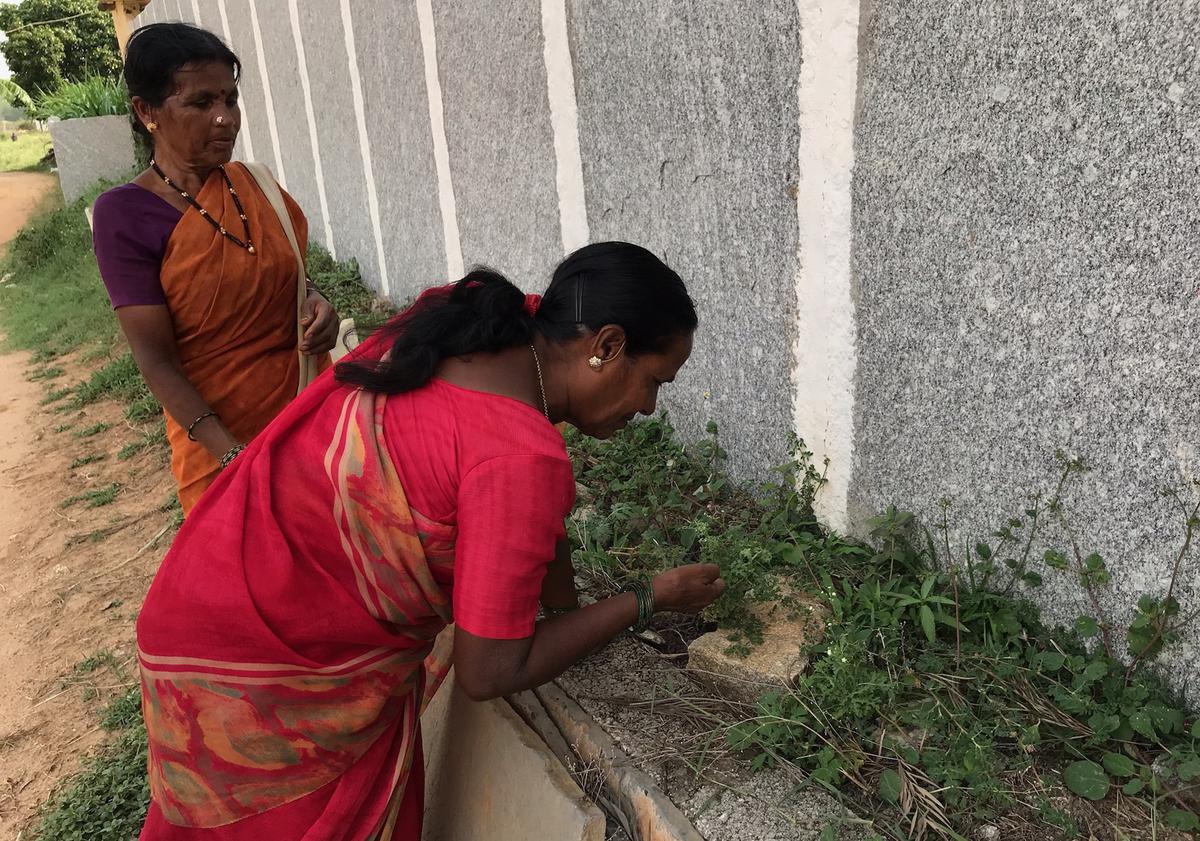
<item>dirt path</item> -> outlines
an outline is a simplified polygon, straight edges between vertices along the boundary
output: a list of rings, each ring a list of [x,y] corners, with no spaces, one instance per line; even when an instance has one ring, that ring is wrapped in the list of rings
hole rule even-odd
[[[13,238],[47,194],[59,186],[56,176],[44,173],[18,172],[2,172],[0,176],[0,251]]]
[[[79,759],[104,738],[97,719],[106,704],[136,683],[133,648],[135,614],[172,534],[172,515],[162,510],[173,489],[162,448],[154,445],[122,460],[118,455],[125,445],[145,440],[149,428],[126,423],[123,407],[110,401],[73,409],[61,402],[46,404],[46,390],[82,381],[98,363],[65,356],[50,363],[62,373],[35,365],[27,353],[0,355],[0,814],[0,840],[20,840],[56,783],[79,767]],[[0,173],[0,235],[21,222],[6,191],[20,175],[33,190],[14,202],[31,210],[56,182],[52,176]],[[98,498],[70,501],[73,496],[106,489],[103,505],[88,506]],[[28,377],[36,371],[53,378],[35,382]]]

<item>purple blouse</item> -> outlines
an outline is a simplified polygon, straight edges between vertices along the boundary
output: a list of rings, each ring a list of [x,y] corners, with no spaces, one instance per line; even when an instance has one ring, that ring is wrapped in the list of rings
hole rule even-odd
[[[93,244],[101,275],[114,309],[132,305],[165,305],[166,301],[160,279],[160,270],[169,237],[184,214],[156,194],[136,184],[128,183],[107,191],[96,200],[93,210]]]

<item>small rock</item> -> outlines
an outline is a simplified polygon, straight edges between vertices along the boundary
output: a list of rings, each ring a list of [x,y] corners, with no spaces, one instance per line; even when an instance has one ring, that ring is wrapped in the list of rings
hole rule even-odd
[[[1010,86],[1003,84],[998,84],[991,90],[991,98],[995,101],[1002,104],[1008,101],[1012,92]]]
[[[992,825],[983,825],[978,832],[979,838],[985,841],[992,841],[999,838],[1000,832],[999,827]]]
[[[790,687],[808,666],[808,659],[804,649],[823,640],[828,608],[810,596],[798,594],[792,597],[797,603],[794,616],[791,608],[775,603],[767,603],[754,607],[753,611],[765,624],[762,644],[753,647],[745,658],[729,651],[733,643],[727,631],[720,630],[705,634],[693,641],[689,647],[688,669],[696,679],[709,685],[726,697],[752,705],[765,691]]]
[[[1167,98],[1175,104],[1181,104],[1187,88],[1182,84],[1178,82],[1174,82],[1168,87]]]

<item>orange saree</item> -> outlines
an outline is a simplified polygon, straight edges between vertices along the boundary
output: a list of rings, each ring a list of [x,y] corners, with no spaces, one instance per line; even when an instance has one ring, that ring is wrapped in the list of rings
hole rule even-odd
[[[258,253],[251,254],[220,235],[195,209],[188,209],[170,235],[159,277],[172,319],[184,373],[237,440],[248,443],[296,396],[300,366],[297,348],[297,262],[277,214],[243,165],[234,163],[225,168],[242,202]],[[220,471],[219,462],[201,445],[188,439],[185,426],[193,419],[167,417],[167,434],[172,450],[172,466],[183,511],[187,514]],[[195,199],[217,220],[237,220],[238,212],[218,170],[213,172]],[[307,244],[307,221],[299,207],[285,193],[285,201],[301,249]],[[327,355],[318,367],[329,367]]]

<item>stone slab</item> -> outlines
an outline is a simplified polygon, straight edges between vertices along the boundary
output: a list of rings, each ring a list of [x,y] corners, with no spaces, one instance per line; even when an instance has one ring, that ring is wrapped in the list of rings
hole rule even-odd
[[[681,274],[697,303],[701,321],[692,358],[674,387],[663,390],[662,405],[674,412],[686,438],[702,437],[707,420],[715,420],[730,433],[722,440],[736,474],[761,477],[787,459],[787,439],[793,428],[791,383],[798,237],[795,189],[799,140],[797,85],[801,57],[798,10],[794,0],[747,3],[736,0],[673,0],[665,3],[568,1],[568,12],[579,115],[579,135],[591,239],[626,239],[649,247]]]
[[[753,770],[745,757],[714,749],[713,739],[721,740],[723,728],[745,719],[745,709],[724,702],[689,672],[631,636],[622,636],[563,674],[555,681],[617,744],[692,823],[707,841],[823,841],[823,832],[831,823],[842,827],[837,834],[839,841],[864,841],[873,834],[869,826],[854,819],[828,792],[807,783],[797,768],[781,767]]]
[[[699,681],[715,688],[724,697],[753,706],[761,695],[771,690],[787,690],[808,667],[809,657],[805,649],[822,641],[829,611],[827,607],[808,597],[796,596],[796,604],[788,607],[775,603],[755,605],[751,611],[765,623],[762,643],[754,646],[744,656],[731,648],[733,641],[728,631],[718,630],[703,635],[689,644],[688,671]]]
[[[532,293],[544,289],[562,255],[556,179],[556,164],[549,108],[541,26],[541,3],[536,0],[505,0],[501,2],[468,4],[451,0],[434,0],[433,4],[448,148],[465,266],[486,263],[507,274],[520,287]]]
[[[557,841],[604,841],[604,816],[585,796],[554,755],[503,699],[480,703],[470,700],[454,683],[452,677],[447,679],[422,716],[426,796],[423,841],[478,841],[482,839],[553,839]]]
[[[384,250],[388,267],[389,297],[397,304],[405,303],[430,286],[448,282],[445,250],[419,26],[415,3],[354,4],[356,43],[362,69],[362,88],[367,129],[371,144]]]
[[[283,182],[287,191],[299,204],[306,214],[309,225],[309,238],[329,247],[324,231],[324,224],[316,177],[315,153],[308,121],[299,69],[299,60],[292,31],[287,0],[255,0],[264,37],[264,50],[268,66],[283,167]]]
[[[635,835],[641,841],[704,841],[703,837],[646,773],[634,765],[606,732],[571,698],[553,682],[537,689],[535,693],[573,750],[583,762],[595,767],[603,777],[606,785],[636,830]]]
[[[100,179],[116,182],[127,180],[136,166],[133,136],[129,116],[115,115],[50,122],[49,127],[62,191],[66,201],[71,202],[83,195]]]
[[[1195,371],[1200,352],[1200,203],[1200,64],[1194,60],[1200,7],[1188,0],[1014,4],[997,0],[968,4],[879,0],[863,29],[853,201],[858,363],[851,511],[858,523],[892,503],[935,521],[940,497],[952,499],[952,545],[973,545],[1026,507],[1027,493],[1053,493],[1057,448],[1084,456],[1094,468],[1069,487],[1064,499],[1084,554],[1097,551],[1108,560],[1114,579],[1104,599],[1115,625],[1125,625],[1139,593],[1161,593],[1182,539],[1182,516],[1158,489],[1200,477],[1200,382]],[[1055,619],[1068,623],[1089,610],[1069,576],[1048,573],[1046,588],[1031,593]],[[1169,658],[1194,701],[1200,698],[1200,632],[1194,624]],[[1200,595],[1194,558],[1186,570],[1180,600],[1186,612]],[[1055,526],[1033,553],[1069,548],[1069,538]]]
[[[351,90],[350,73],[341,16],[328,0],[299,0],[298,9],[316,112],[316,120],[336,255],[340,259],[354,258],[358,260],[364,279],[376,290],[380,289],[380,272],[367,198],[366,178]]]
[[[238,56],[242,64],[242,74],[239,87],[241,108],[246,120],[242,127],[243,136],[249,135],[253,146],[254,160],[264,163],[274,171],[276,167],[275,148],[269,130],[266,103],[251,20],[251,10],[248,2],[225,0],[229,29],[228,45]],[[213,32],[223,34],[219,26]],[[246,150],[243,137],[242,151]]]

